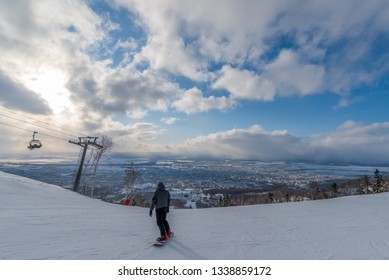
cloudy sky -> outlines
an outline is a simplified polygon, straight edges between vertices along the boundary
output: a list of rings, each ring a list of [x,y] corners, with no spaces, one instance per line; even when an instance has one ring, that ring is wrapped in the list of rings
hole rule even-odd
[[[193,1],[103,0],[37,0],[0,1],[0,157],[31,155],[26,147],[35,130],[44,146],[33,154],[42,156],[78,151],[78,147],[65,141],[70,137],[107,135],[113,138],[116,151],[127,152],[142,156],[153,154],[180,156],[206,156],[269,160],[310,160],[389,164],[389,2],[385,0],[309,0],[199,0]]]

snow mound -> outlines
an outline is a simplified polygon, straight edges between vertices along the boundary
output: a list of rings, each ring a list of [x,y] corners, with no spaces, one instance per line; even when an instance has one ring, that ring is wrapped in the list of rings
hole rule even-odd
[[[389,193],[372,195],[344,197],[336,199],[315,201],[222,208],[184,210],[172,209],[167,217],[176,236],[163,247],[159,248],[151,246],[158,233],[155,218],[148,217],[148,209],[116,205],[85,197],[60,187],[0,172],[0,259],[91,259],[155,259],[273,259],[315,260],[332,259],[389,259],[389,220],[387,208],[389,204]]]

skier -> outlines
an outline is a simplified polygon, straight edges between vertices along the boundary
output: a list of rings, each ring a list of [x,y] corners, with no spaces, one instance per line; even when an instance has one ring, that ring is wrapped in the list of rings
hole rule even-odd
[[[161,236],[157,240],[158,242],[162,242],[167,240],[172,234],[169,224],[166,219],[170,204],[170,193],[165,188],[164,184],[160,181],[157,186],[157,190],[156,190],[152,199],[152,202],[149,213],[150,217],[152,217],[152,213],[155,206],[156,210],[156,221],[160,231]]]

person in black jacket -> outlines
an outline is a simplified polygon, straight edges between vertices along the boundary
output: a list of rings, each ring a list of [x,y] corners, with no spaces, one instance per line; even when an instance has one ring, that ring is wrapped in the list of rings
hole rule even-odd
[[[157,186],[157,189],[154,194],[151,205],[149,213],[150,217],[152,217],[152,213],[155,207],[156,211],[156,221],[160,231],[161,236],[156,241],[165,241],[171,236],[171,232],[169,224],[166,219],[170,204],[170,193],[165,188],[164,184],[160,181]]]

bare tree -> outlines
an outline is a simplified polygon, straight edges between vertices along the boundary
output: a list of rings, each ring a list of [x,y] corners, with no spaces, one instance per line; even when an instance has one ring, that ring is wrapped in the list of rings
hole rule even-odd
[[[359,194],[366,194],[373,193],[373,189],[372,191],[371,186],[373,184],[371,184],[369,176],[366,175],[361,178],[360,177],[359,190]]]
[[[108,136],[104,135],[103,135],[100,141],[97,143],[103,147],[98,149],[94,156],[92,163],[93,170],[93,174],[95,174],[100,160],[103,154],[111,149],[114,145],[112,138]]]
[[[126,201],[129,197],[129,193],[133,192],[132,187],[137,179],[139,179],[139,176],[131,166],[126,172]]]
[[[93,148],[88,159],[85,164],[85,170],[87,170],[86,175],[83,180],[84,195],[85,195],[87,191],[87,187],[89,179],[91,176],[93,178],[96,174],[97,168],[101,159],[103,154],[113,148],[113,142],[112,138],[105,135],[103,136],[102,136],[101,140],[96,142],[98,148]],[[91,195],[93,198],[93,191],[94,187],[92,182],[92,186]]]

